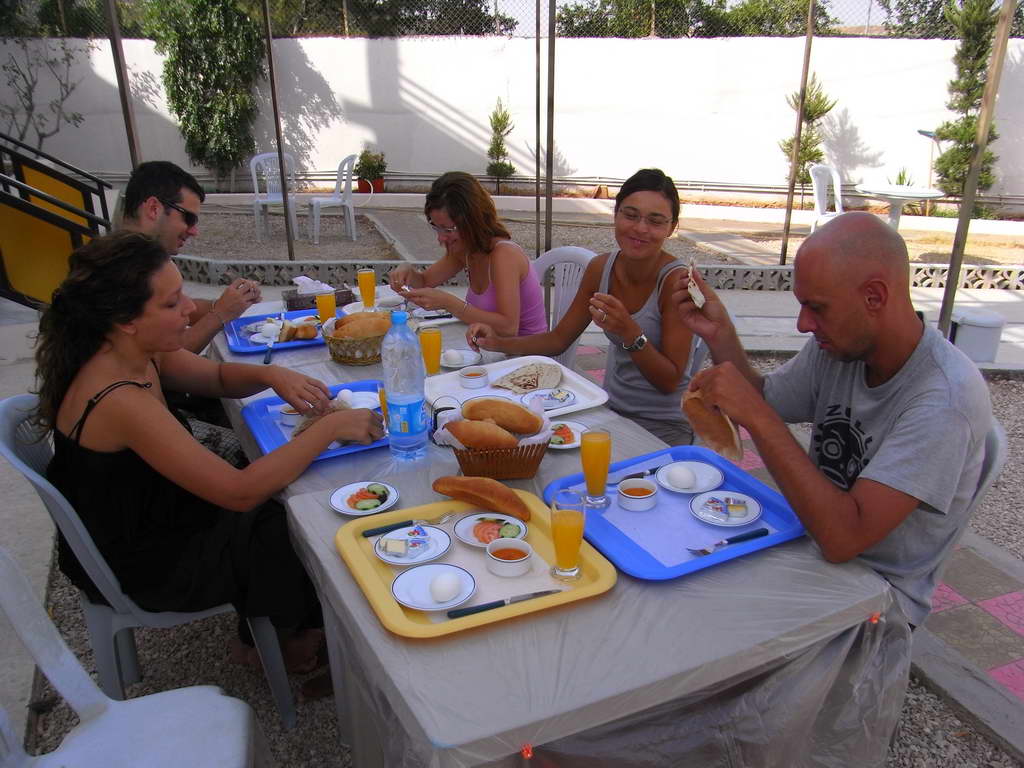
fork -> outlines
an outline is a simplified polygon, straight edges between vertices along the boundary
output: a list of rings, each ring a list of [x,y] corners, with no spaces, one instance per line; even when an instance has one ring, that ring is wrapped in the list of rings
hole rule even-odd
[[[433,521],[424,519],[410,520],[402,521],[379,527],[366,530],[362,532],[362,536],[367,538],[375,535],[384,534],[397,529],[415,525],[427,525],[440,526],[452,519],[456,514],[452,512],[443,515],[439,518]]]

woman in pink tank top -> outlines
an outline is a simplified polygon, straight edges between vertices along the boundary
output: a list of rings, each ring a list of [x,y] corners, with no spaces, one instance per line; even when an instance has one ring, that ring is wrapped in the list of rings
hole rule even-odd
[[[437,234],[438,243],[445,249],[444,255],[426,270],[419,270],[410,265],[398,267],[389,274],[390,286],[424,309],[447,311],[465,323],[484,322],[506,336],[522,336],[546,332],[547,323],[542,290],[528,258],[522,248],[511,240],[511,235],[499,219],[492,199],[472,175],[454,170],[434,180],[426,199],[424,210],[428,223]],[[437,288],[461,272],[466,271],[468,286],[465,300]]]

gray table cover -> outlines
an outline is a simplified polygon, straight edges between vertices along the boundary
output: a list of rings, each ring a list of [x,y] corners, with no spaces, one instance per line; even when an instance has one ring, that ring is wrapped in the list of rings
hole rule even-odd
[[[385,631],[335,549],[334,534],[347,519],[329,508],[330,490],[349,482],[382,479],[399,488],[401,509],[440,500],[429,486],[436,477],[459,471],[451,450],[430,445],[426,459],[413,463],[396,462],[385,447],[315,463],[285,490],[294,545],[314,581],[323,604],[342,739],[353,747],[353,765],[364,766],[818,766],[883,765],[905,690],[910,660],[910,632],[883,579],[859,564],[829,565],[810,540],[801,539],[668,582],[643,582],[620,573],[614,589],[597,598],[432,640],[411,640]],[[602,406],[571,415],[572,420],[612,430],[613,462],[663,448],[663,442]],[[351,367],[309,358],[307,350],[293,350],[276,359],[332,383],[380,377],[380,366]],[[536,477],[508,484],[540,495],[550,481],[580,470],[578,451],[549,451]],[[224,404],[251,456],[259,453],[240,417],[241,401],[229,400]],[[443,326],[445,347],[464,346],[463,325]],[[520,754],[526,746],[534,753],[529,763]]]

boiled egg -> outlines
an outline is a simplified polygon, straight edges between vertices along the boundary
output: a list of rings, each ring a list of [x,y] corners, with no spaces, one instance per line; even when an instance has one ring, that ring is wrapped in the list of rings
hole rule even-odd
[[[430,594],[435,603],[445,603],[450,601],[458,595],[461,589],[461,585],[459,577],[455,573],[447,572],[438,573],[431,581],[430,586]]]
[[[667,474],[667,479],[670,484],[676,488],[687,489],[694,487],[697,481],[695,473],[688,467],[684,465],[680,465],[670,468]]]
[[[463,361],[462,354],[457,350],[446,350],[442,355],[442,360],[446,365],[453,366],[461,365]]]

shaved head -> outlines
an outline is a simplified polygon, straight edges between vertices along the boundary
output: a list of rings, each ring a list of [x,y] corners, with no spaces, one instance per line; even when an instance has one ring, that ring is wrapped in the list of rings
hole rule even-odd
[[[889,225],[880,218],[867,212],[849,212],[831,220],[808,237],[798,251],[796,259],[800,261],[801,257],[826,259],[828,268],[837,278],[858,282],[872,278],[882,278],[898,293],[907,293],[909,289],[909,262],[907,248],[901,236]]]

